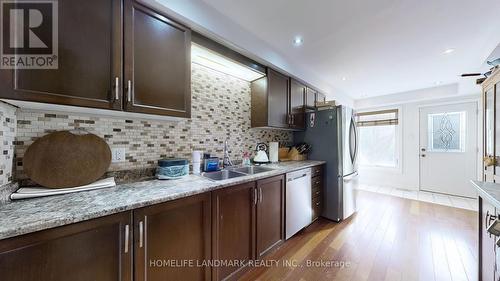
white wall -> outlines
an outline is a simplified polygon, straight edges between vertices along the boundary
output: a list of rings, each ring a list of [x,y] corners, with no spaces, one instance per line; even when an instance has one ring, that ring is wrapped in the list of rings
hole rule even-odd
[[[459,96],[439,98],[447,95],[453,91],[453,86],[446,86],[442,87],[411,92],[414,100],[405,102],[404,98],[409,96],[407,92],[400,95],[389,95],[393,98],[387,96],[371,99],[359,100],[355,102],[355,107],[357,111],[396,108],[400,108],[400,153],[399,158],[400,166],[398,169],[375,167],[360,167],[359,171],[360,175],[360,183],[369,185],[397,187],[402,189],[415,190],[419,190],[419,152],[420,148],[419,143],[419,111],[421,107],[435,105],[465,102],[477,102],[479,110],[481,110],[479,90],[477,95]],[[480,111],[478,115],[478,148],[482,149],[482,115]],[[480,168],[482,151],[478,152],[478,179],[481,171]]]

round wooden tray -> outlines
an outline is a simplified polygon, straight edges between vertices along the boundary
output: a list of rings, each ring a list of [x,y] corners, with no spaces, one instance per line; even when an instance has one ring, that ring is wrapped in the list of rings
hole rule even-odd
[[[23,168],[27,175],[35,182],[47,188],[64,188],[80,186],[92,183],[102,177],[109,167],[111,160],[111,152],[107,143],[101,138],[93,134],[84,134],[80,135],[74,134],[68,131],[58,131],[42,137],[34,142],[26,151],[23,160]]]

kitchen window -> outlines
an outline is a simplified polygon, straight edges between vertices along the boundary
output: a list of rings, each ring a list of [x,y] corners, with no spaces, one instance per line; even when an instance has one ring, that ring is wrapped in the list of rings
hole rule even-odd
[[[398,109],[385,110],[366,112],[361,112],[357,113],[357,122],[359,133],[359,164],[363,166],[380,167],[395,168],[399,167],[399,153],[400,141]]]

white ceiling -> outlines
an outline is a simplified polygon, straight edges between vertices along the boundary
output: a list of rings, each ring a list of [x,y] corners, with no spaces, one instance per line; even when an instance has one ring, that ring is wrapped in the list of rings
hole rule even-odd
[[[464,72],[473,72],[484,69],[484,62],[500,41],[500,0],[427,0],[423,1],[407,0],[317,0],[313,1],[299,0],[202,0],[205,5],[214,9],[255,37],[268,44],[292,65],[298,66],[302,72],[315,74],[319,80],[326,81],[333,89],[337,89],[355,99],[408,91],[459,82],[472,84],[471,80],[460,80],[459,75]],[[292,41],[297,34],[304,38],[304,44],[299,47],[293,46]],[[455,48],[452,54],[442,54],[447,48]]]

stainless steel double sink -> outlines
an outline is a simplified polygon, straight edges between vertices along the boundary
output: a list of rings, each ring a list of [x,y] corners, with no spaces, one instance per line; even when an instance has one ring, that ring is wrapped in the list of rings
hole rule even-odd
[[[230,168],[214,172],[212,172],[202,173],[202,176],[216,181],[224,180],[243,176],[256,174],[271,171],[274,169],[258,166],[244,166],[246,167]]]

